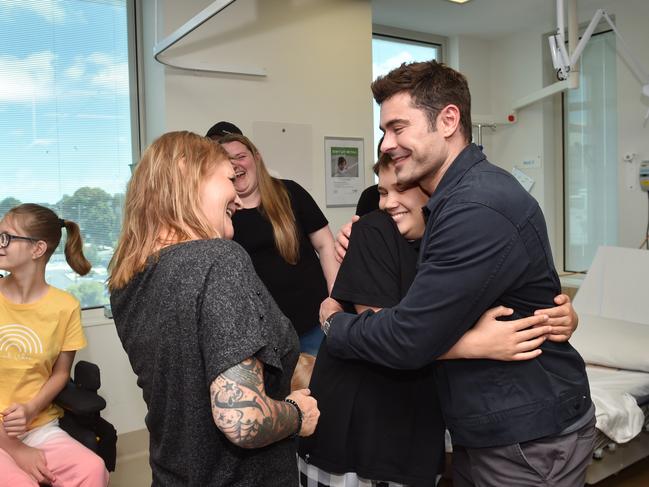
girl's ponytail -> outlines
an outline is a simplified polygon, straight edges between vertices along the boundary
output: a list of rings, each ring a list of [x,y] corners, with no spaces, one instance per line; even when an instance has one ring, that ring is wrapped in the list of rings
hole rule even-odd
[[[83,245],[79,226],[74,222],[70,220],[61,220],[61,225],[66,228],[67,233],[67,237],[64,251],[67,263],[77,274],[84,276],[90,271],[91,265],[83,253]]]

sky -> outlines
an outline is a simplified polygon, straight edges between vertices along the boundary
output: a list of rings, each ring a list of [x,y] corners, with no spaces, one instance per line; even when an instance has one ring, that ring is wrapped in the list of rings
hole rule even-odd
[[[0,157],[0,200],[12,196],[24,202],[56,203],[64,193],[70,195],[81,186],[101,187],[111,194],[124,192],[132,161],[129,105],[126,0],[0,0],[0,146],[2,150]]]

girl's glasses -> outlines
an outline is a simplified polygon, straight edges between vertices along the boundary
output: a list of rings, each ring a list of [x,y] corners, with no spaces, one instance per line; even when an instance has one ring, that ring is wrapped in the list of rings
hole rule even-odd
[[[17,239],[26,240],[34,242],[38,242],[40,239],[29,237],[19,236],[10,234],[6,232],[2,232],[0,235],[0,248],[4,248],[8,247],[12,239]]]

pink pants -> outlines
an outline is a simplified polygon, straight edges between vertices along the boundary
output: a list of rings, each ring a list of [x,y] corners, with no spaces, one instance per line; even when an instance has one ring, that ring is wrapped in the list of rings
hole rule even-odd
[[[40,449],[45,455],[48,469],[55,475],[56,480],[51,486],[56,487],[107,487],[109,476],[102,459],[93,452],[82,445],[56,426],[58,430],[41,443],[37,442],[33,443],[26,439],[25,443],[32,447]],[[0,448],[0,487],[36,487],[39,485],[17,465],[9,454]]]

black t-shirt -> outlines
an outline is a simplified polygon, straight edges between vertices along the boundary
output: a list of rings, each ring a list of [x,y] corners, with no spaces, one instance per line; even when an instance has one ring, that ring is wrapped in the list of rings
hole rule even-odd
[[[280,401],[289,393],[291,376],[298,356],[297,336],[255,273],[248,256],[237,243],[216,239],[189,242],[167,247],[124,287],[111,293],[111,302],[116,328],[137,377],[148,409],[146,424],[150,434],[150,462],[153,474],[153,486],[236,486],[240,487],[275,486],[296,486],[295,442],[287,438],[263,448],[246,449],[233,445],[216,426],[212,416],[209,387],[218,375],[249,357],[254,356],[264,363],[264,384],[269,397]]]
[[[374,185],[367,187],[361,194],[357,203],[356,210],[356,215],[363,216],[379,208],[379,203],[380,195],[378,191],[378,185],[374,183]]]
[[[291,321],[296,330],[300,335],[319,325],[318,314],[320,304],[328,295],[326,281],[317,255],[308,237],[312,233],[325,227],[328,223],[324,215],[308,192],[298,184],[289,180],[282,180],[288,192],[296,222],[300,246],[300,256],[298,262],[294,265],[287,263],[278,252],[275,245],[271,222],[256,208],[238,210],[233,217],[234,238],[249,254],[257,273],[268,289],[282,311]]]
[[[325,339],[319,351],[310,387],[322,413],[314,436],[300,439],[299,453],[302,458],[325,470],[336,473],[355,472],[364,478],[397,482],[413,485],[432,485],[437,474],[441,470],[444,448],[444,426],[437,398],[432,366],[413,371],[395,370],[364,362],[341,360],[329,354]],[[373,211],[354,224],[348,250],[337,277],[332,294],[337,300],[377,307],[395,306],[406,292],[415,277],[418,248],[418,242],[406,242],[391,219],[385,212]]]

